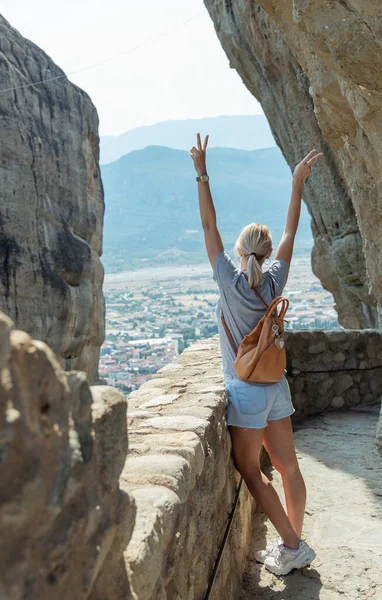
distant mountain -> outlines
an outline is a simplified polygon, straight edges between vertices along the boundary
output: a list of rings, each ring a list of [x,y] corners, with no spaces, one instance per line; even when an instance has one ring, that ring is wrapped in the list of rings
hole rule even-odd
[[[206,261],[206,254],[203,232],[200,221],[195,170],[188,152],[155,146],[127,154],[115,162],[101,167],[105,194],[104,246],[102,261],[108,273],[145,266],[169,264],[189,264]],[[279,240],[284,227],[291,190],[291,173],[278,147],[253,151],[220,148],[211,149],[208,154],[208,167],[219,229],[225,246],[230,253],[241,228],[252,221],[267,223],[273,234],[274,245]],[[309,213],[304,204],[295,247],[308,251],[312,245]]]
[[[193,119],[161,122],[150,126],[145,126],[130,130],[118,136],[105,136],[101,138],[100,149],[100,160],[101,164],[109,163],[132,151],[142,149],[150,145],[157,145],[184,150],[189,150],[194,143],[197,132],[210,135],[209,147],[227,147],[248,150],[252,150],[276,146],[265,115],[251,115],[249,116],[221,116],[213,118]]]

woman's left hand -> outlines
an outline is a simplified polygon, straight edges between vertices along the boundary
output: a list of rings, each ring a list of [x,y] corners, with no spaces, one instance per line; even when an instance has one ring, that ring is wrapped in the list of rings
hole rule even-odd
[[[195,168],[199,176],[200,175],[207,175],[206,162],[206,150],[209,136],[206,135],[202,147],[201,142],[200,133],[197,133],[197,149],[195,146],[191,148],[190,152],[191,154],[191,158],[193,159]]]

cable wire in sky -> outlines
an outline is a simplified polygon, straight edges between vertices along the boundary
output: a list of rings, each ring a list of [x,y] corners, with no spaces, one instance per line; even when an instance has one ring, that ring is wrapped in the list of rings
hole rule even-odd
[[[121,56],[125,56],[139,49],[144,47],[157,40],[168,35],[177,29],[187,24],[202,15],[202,13],[198,13],[184,21],[176,24],[168,29],[147,39],[143,42],[127,50],[126,51],[104,59],[93,64],[71,72],[67,74],[63,74],[39,81],[4,89],[0,89],[0,94],[8,92],[15,91],[25,88],[35,86],[65,78],[67,79],[70,76],[96,67],[121,57]]]

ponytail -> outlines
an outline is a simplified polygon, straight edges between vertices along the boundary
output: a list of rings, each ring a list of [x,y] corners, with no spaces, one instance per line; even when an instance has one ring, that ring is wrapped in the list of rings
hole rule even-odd
[[[270,231],[268,227],[264,225],[256,223],[252,223],[244,227],[237,240],[234,249],[236,255],[240,256],[239,249],[246,260],[247,258],[248,281],[249,285],[252,289],[260,286],[263,278],[262,268],[262,264],[265,257],[272,249],[272,239]]]
[[[260,264],[255,254],[256,253],[251,253],[248,258],[247,264],[248,276],[248,283],[251,288],[257,288],[261,284],[263,276],[262,269]]]

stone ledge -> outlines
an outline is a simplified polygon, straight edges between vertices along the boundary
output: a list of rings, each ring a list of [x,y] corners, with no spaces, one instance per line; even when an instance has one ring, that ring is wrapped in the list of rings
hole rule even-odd
[[[125,561],[133,596],[142,600],[164,600],[170,598],[202,598],[206,592],[216,557],[222,540],[240,476],[234,467],[231,454],[231,442],[225,420],[226,394],[223,382],[218,337],[200,341],[188,348],[172,363],[159,370],[151,379],[129,395],[128,403],[129,443],[130,451],[120,478],[121,486],[137,503],[138,509],[133,536],[125,551]],[[244,483],[235,519],[236,526],[225,548],[226,557],[234,557],[233,568],[220,568],[212,598],[224,598],[227,587],[236,594],[240,588],[254,512],[256,506]]]

